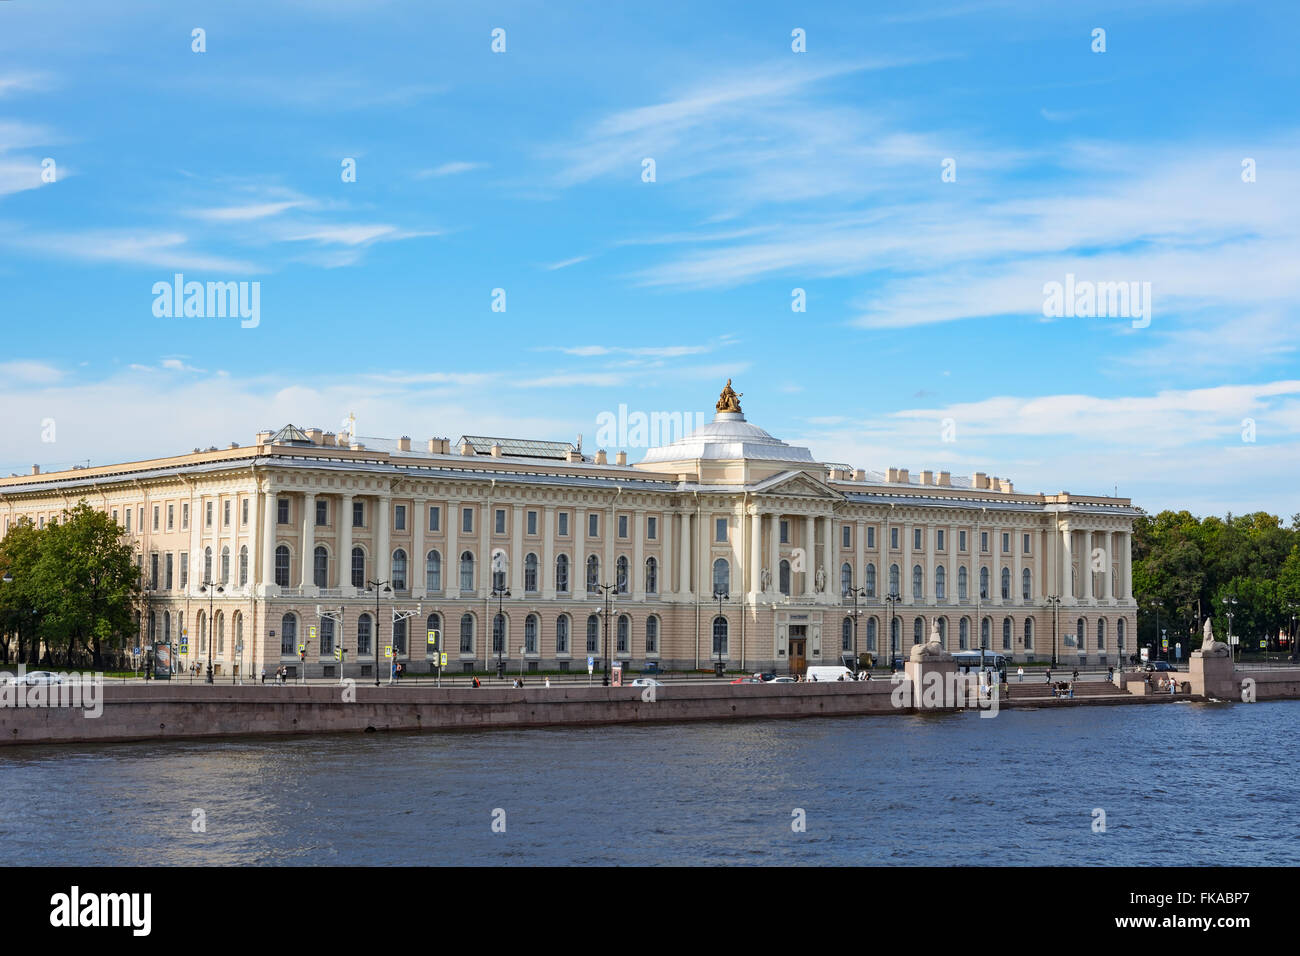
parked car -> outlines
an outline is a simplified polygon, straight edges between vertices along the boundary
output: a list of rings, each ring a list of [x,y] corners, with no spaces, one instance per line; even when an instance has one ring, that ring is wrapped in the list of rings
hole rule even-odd
[[[740,677],[730,681],[731,684],[754,683],[763,683],[760,679],[753,677]]]
[[[14,680],[15,683],[27,685],[39,685],[60,684],[64,683],[64,678],[57,673],[46,671],[31,671]]]
[[[1178,668],[1174,665],[1166,661],[1149,661],[1143,665],[1142,670],[1149,672],[1177,672]]]
[[[798,682],[794,678],[787,676],[777,676],[772,678],[771,683],[794,683]]]
[[[665,686],[662,682],[652,678],[640,677],[631,681],[629,686],[638,687],[645,687],[649,686],[660,687]]]

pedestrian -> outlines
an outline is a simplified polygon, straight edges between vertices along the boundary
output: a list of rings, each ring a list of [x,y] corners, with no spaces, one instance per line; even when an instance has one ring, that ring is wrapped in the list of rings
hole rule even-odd
[[[1077,682],[1079,678],[1079,672],[1077,668],[1075,668],[1072,673],[1072,682]]]
[[[1071,681],[1069,685],[1069,698],[1072,699],[1074,698],[1074,681]]]
[[[1170,680],[1170,689],[1171,697],[1177,693],[1177,682],[1175,677],[1171,676],[1169,680]]]
[[[1051,685],[1051,669],[1047,667],[1046,672],[1046,682]]]
[[[1024,670],[1023,666],[1019,666],[1017,670],[1017,674],[1018,682],[1022,682],[1024,675]]]
[[[1109,666],[1107,673],[1107,682],[1114,682],[1114,666]]]
[[[549,677],[548,675],[545,679],[545,687],[548,688],[551,686]]]
[[[260,676],[261,684],[264,685],[266,681],[266,669],[264,665],[260,669]]]

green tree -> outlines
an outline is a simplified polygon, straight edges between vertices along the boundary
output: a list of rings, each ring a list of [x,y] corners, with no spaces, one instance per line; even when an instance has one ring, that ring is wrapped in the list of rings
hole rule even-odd
[[[36,663],[39,651],[38,631],[40,622],[34,573],[39,556],[40,539],[43,533],[29,519],[23,518],[13,525],[0,543],[0,577],[8,576],[11,580],[7,583],[0,582],[0,631],[4,632],[3,657],[5,664],[11,660],[11,638],[17,639],[12,651],[15,661],[26,663]]]

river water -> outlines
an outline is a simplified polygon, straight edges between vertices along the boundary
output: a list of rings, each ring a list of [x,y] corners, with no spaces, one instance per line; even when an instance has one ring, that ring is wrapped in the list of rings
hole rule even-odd
[[[0,844],[10,865],[262,864],[266,865],[579,864],[846,864],[1295,865],[1300,862],[1296,785],[1300,701],[1235,705],[1173,704],[1006,711],[989,720],[973,713],[425,734],[377,734],[0,749]],[[1097,832],[1095,811],[1104,811],[1105,832]]]

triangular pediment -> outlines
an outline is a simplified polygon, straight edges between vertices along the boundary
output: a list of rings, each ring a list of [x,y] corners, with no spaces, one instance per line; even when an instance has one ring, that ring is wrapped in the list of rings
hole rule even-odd
[[[766,495],[796,497],[825,500],[845,500],[843,494],[804,471],[787,471],[764,480],[753,487],[754,492]]]

